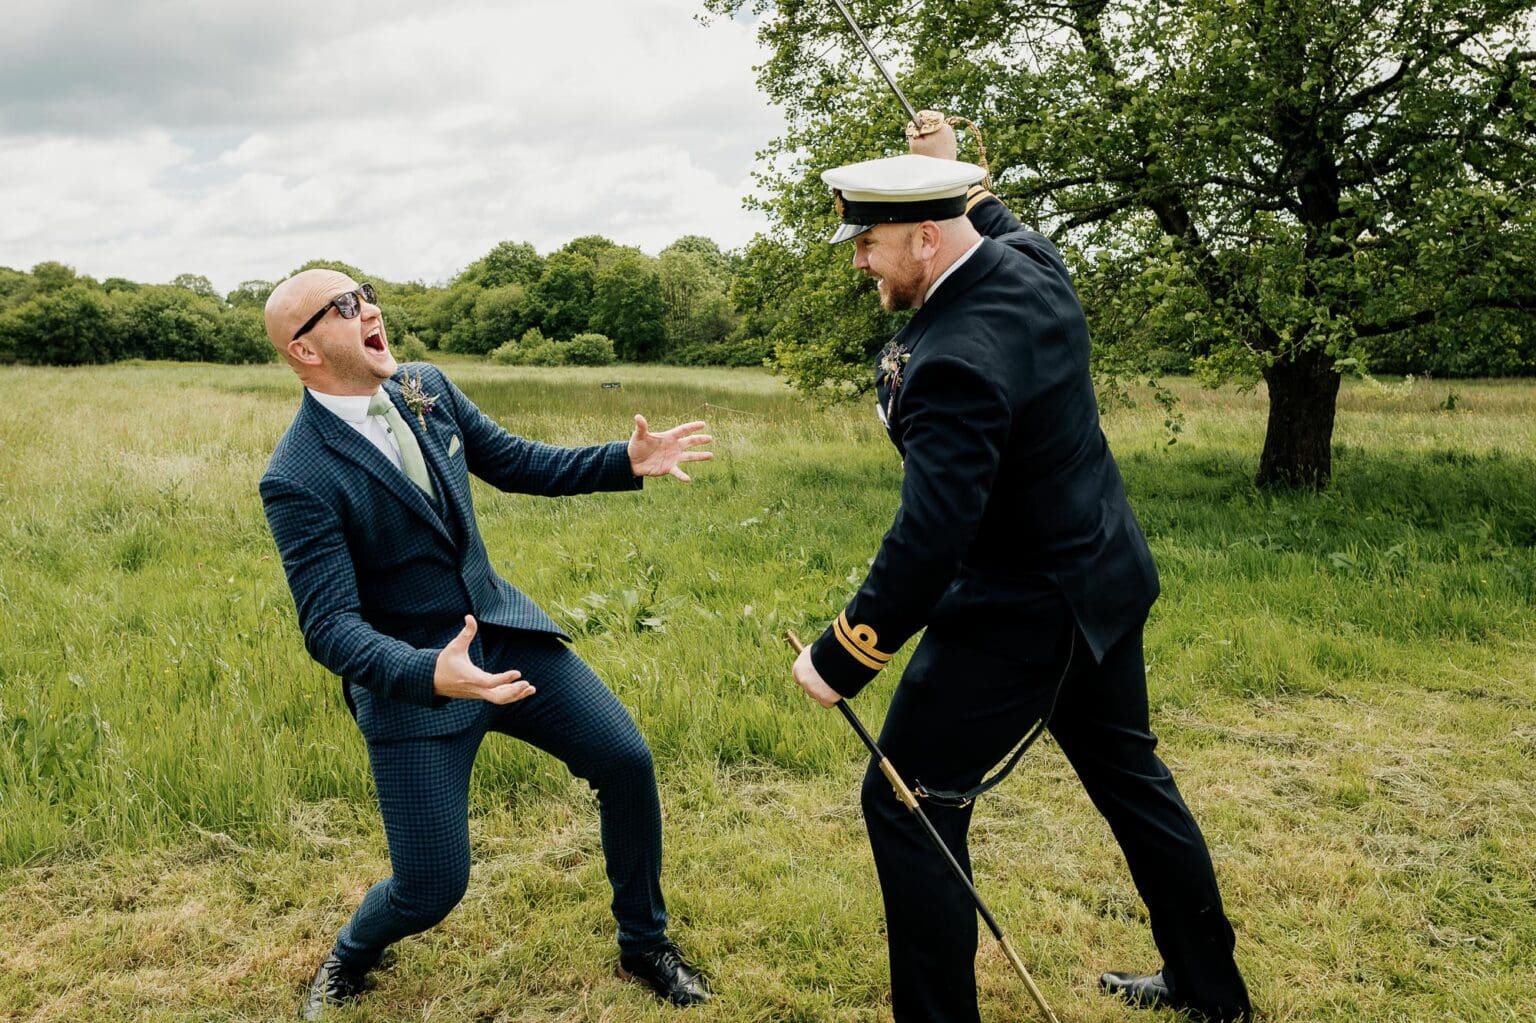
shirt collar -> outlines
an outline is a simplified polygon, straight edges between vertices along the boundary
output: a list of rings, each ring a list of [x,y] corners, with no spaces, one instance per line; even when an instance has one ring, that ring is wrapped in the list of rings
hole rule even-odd
[[[308,392],[323,406],[343,420],[356,425],[362,425],[368,417],[368,407],[374,395],[333,395],[320,392],[308,387]]]
[[[939,286],[976,252],[981,245],[984,238],[978,238],[976,242],[956,259],[932,284],[927,291],[924,298],[925,303],[930,299]]]

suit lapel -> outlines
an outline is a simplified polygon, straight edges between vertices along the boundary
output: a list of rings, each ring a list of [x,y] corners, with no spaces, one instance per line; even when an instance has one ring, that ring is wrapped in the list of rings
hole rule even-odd
[[[384,389],[399,410],[408,427],[416,438],[442,498],[444,521],[450,513],[457,522],[462,535],[468,535],[469,525],[467,521],[469,502],[467,475],[454,471],[449,457],[435,430],[422,428],[420,420],[404,403],[400,387],[396,379],[392,378],[384,383]],[[434,415],[442,415],[439,408],[426,414],[428,426],[432,424]]]
[[[440,531],[451,542],[455,541],[441,515],[431,507],[429,500],[422,490],[369,441],[349,424],[322,406],[306,390],[303,408],[324,442],[336,453],[366,471],[395,495],[420,517]]]

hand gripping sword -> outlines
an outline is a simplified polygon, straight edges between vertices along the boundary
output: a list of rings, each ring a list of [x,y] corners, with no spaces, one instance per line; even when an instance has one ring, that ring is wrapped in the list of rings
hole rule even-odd
[[[839,700],[836,705],[876,761],[880,770],[892,786],[896,797],[917,820],[938,852],[944,857],[952,873],[968,893],[982,918],[1049,1023],[1060,1023],[1009,940],[971,882],[918,803],[917,799],[851,708],[846,700]],[[798,655],[804,648],[794,630],[785,632],[785,640]]]
[[[917,130],[919,134],[928,134],[938,129],[942,123],[941,119],[933,116],[921,117],[906,97],[855,21],[843,0],[831,0],[834,4],[909,116],[910,122]]]

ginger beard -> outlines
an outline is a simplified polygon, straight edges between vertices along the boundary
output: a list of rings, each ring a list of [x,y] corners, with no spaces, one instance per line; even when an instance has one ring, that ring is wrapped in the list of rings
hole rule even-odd
[[[887,312],[916,308],[920,305],[923,294],[922,286],[926,267],[913,251],[921,238],[921,225],[881,224],[855,239],[855,266],[868,276],[876,280],[880,303]]]

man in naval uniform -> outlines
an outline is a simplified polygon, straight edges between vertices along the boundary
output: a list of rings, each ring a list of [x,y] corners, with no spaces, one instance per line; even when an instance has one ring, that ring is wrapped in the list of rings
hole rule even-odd
[[[795,681],[824,707],[858,694],[917,630],[927,629],[896,688],[879,741],[967,873],[971,801],[987,773],[1043,719],[1124,852],[1165,965],[1153,975],[1104,973],[1100,986],[1140,1006],[1173,1006],[1210,1021],[1246,1021],[1252,1013],[1206,844],[1169,772],[1154,753],[1142,649],[1143,624],[1158,592],[1157,573],[1098,420],[1084,316],[1059,253],[1044,236],[1026,229],[982,184],[983,168],[955,161],[955,133],[910,136],[915,153],[826,171],[843,221],[832,242],[853,241],[853,266],[875,279],[884,309],[917,311],[878,359],[877,392],[880,417],[905,464],[900,507],[856,596],[794,664]],[[885,902],[894,1014],[898,1023],[977,1023],[975,905],[873,765],[863,781],[862,804]]]
[[[310,654],[342,679],[342,692],[366,743],[393,871],[369,890],[314,975],[299,1007],[302,1018],[319,1019],[330,1006],[355,1001],[387,947],[444,919],[465,893],[471,867],[467,800],[470,772],[483,739],[491,731],[520,739],[556,756],[598,793],[601,838],[619,945],[617,972],[681,1006],[709,1000],[709,988],[668,937],[661,886],[661,819],[651,753],[623,704],[564,642],[568,638],[531,599],[494,572],[477,526],[468,480],[472,474],[505,491],[551,496],[640,489],[644,477],[670,475],[688,482],[681,464],[710,458],[701,421],[654,434],[639,415],[630,440],[579,448],[554,447],[513,436],[475,406],[440,370],[427,364],[399,368],[389,349],[373,288],[334,270],[311,268],[277,285],[265,307],[268,337],[305,387],[299,412],[272,455],[259,489]]]

